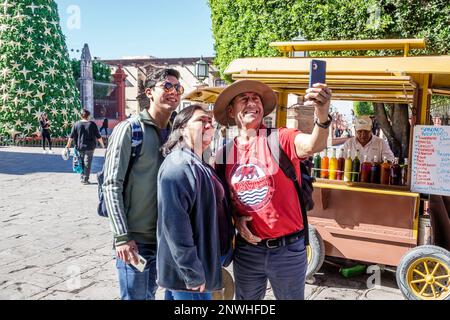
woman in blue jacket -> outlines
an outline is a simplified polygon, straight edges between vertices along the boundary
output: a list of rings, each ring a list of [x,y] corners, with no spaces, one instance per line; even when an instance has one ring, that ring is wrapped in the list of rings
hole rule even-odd
[[[158,178],[158,216],[157,233],[158,239],[157,262],[157,281],[158,285],[169,290],[175,300],[211,300],[213,290],[222,290],[221,267],[230,263],[230,261],[223,261],[225,256],[230,257],[229,253],[232,248],[231,244],[233,233],[232,224],[224,189],[220,180],[213,170],[202,158],[205,151],[209,146],[214,133],[211,115],[199,105],[192,105],[179,112],[174,121],[172,132],[163,148],[163,153],[166,157],[159,171]]]

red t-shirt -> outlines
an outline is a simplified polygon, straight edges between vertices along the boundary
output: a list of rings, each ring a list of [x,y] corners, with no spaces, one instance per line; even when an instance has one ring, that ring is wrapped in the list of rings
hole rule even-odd
[[[225,176],[230,187],[233,204],[237,210],[239,215],[249,215],[254,218],[248,223],[249,230],[255,235],[263,239],[280,237],[303,229],[303,224],[298,197],[294,184],[281,170],[273,159],[267,143],[266,130],[262,129],[252,143],[247,145],[238,145],[236,139],[228,152],[225,170]],[[299,131],[294,129],[280,128],[278,132],[280,145],[294,165],[300,184],[300,161],[296,154],[294,140]]]

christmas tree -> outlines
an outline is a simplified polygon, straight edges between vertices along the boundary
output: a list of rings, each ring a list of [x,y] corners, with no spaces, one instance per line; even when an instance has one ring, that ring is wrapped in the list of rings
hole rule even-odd
[[[52,0],[0,0],[0,137],[7,138],[21,138],[34,135],[39,127],[38,117],[42,112],[46,112],[51,123],[52,136],[61,137],[67,135],[73,123],[78,119],[81,108],[78,91],[75,82],[64,36],[61,31],[56,2]]]

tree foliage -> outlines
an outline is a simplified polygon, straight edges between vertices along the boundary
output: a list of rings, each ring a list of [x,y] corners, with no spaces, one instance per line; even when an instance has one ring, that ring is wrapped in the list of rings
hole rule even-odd
[[[51,129],[54,136],[64,136],[69,132],[72,124],[78,117],[81,106],[79,95],[73,76],[64,36],[60,28],[57,6],[54,0],[24,0],[20,1],[5,1],[0,11],[0,138],[22,138],[33,135],[39,127],[38,119],[41,112],[47,112],[52,124]]]
[[[233,59],[245,57],[264,57],[281,55],[267,45],[273,41],[289,41],[300,34],[308,40],[335,40],[409,38],[426,38],[428,47],[424,50],[411,50],[410,55],[435,54],[448,54],[450,50],[450,1],[446,0],[286,0],[282,1],[272,0],[209,0],[211,11],[213,35],[215,40],[216,57],[215,62],[224,78],[231,80],[222,73]],[[398,146],[409,144],[408,106],[399,104],[387,105],[374,104],[376,117],[395,154],[400,157],[407,157],[407,150]],[[326,55],[391,55],[400,53],[387,50],[374,52],[370,51],[327,52]],[[406,127],[401,133],[395,134],[392,125]],[[325,54],[314,52],[310,55],[320,56]]]
[[[370,102],[362,101],[360,102],[354,102],[353,105],[353,109],[355,113],[356,116],[369,115],[374,115],[374,111],[373,104]]]
[[[244,57],[259,57],[280,55],[276,50],[268,46],[271,41],[289,41],[301,33],[303,37],[310,41],[317,40],[407,38],[419,38],[423,37],[427,39],[427,48],[423,50],[412,50],[410,54],[448,54],[450,50],[450,2],[446,0],[283,0],[209,0],[211,12],[213,34],[215,41],[216,58],[215,63],[222,73],[233,59]],[[363,53],[361,52],[334,52],[338,55],[358,55]],[[378,52],[377,55],[392,54],[392,51]],[[373,56],[376,52],[363,52]]]

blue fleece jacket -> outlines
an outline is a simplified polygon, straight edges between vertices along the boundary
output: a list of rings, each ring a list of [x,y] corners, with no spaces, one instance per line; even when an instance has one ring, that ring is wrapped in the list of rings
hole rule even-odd
[[[221,265],[219,231],[213,180],[214,174],[211,168],[203,163],[192,151],[186,148],[178,148],[171,152],[164,161],[159,170],[157,190],[158,196],[158,211],[157,234],[158,245],[157,256],[157,282],[159,286],[173,290],[185,290],[206,283],[206,291],[213,291],[221,288]]]

